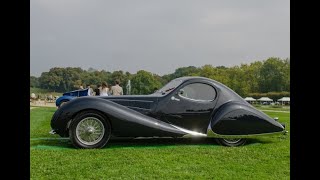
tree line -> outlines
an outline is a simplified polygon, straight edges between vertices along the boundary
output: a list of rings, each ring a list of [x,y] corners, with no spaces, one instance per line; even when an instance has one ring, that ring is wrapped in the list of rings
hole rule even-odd
[[[200,76],[210,78],[220,82],[229,87],[242,96],[252,96],[257,97],[270,94],[276,97],[285,96],[290,96],[290,59],[283,59],[275,57],[272,57],[262,61],[256,61],[252,63],[229,67],[221,66],[205,65],[201,67],[197,67],[191,66],[178,68],[173,73],[160,76],[154,73],[143,70],[141,70],[134,74],[128,72],[118,71],[111,72],[104,70],[99,71],[92,68],[85,70],[79,67],[68,67],[64,68],[56,67],[50,69],[49,72],[43,72],[40,77],[30,76],[30,87],[34,87],[46,89],[58,92],[64,92],[78,89],[80,85],[88,85],[95,86],[105,81],[109,84],[113,84],[115,79],[119,79],[124,90],[125,95],[126,93],[126,84],[130,79],[131,83],[131,94],[150,94],[173,79],[184,76]]]

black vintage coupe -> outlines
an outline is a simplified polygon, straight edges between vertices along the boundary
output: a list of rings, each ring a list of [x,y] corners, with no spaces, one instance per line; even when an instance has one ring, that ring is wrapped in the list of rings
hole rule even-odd
[[[220,83],[211,79],[200,77],[182,77],[173,80],[154,93],[149,95],[131,95],[99,97],[81,97],[73,99],[55,112],[51,120],[52,134],[56,133],[63,137],[70,137],[71,141],[75,147],[82,148],[101,148],[105,146],[110,138],[115,137],[213,137],[221,144],[227,146],[239,146],[245,144],[246,138],[258,135],[264,135],[278,133],[285,133],[285,125],[270,117],[253,107],[231,89]]]

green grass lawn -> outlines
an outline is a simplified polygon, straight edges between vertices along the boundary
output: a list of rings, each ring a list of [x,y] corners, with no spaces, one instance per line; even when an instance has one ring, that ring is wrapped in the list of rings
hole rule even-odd
[[[47,133],[50,131],[50,119],[56,108],[38,108],[31,109],[30,126],[30,141],[31,179],[145,179],[278,179],[290,179],[290,122],[289,113],[273,112],[265,112],[272,117],[279,117],[279,122],[286,122],[286,128],[289,132],[287,135],[278,135],[255,138],[249,140],[248,144],[244,146],[231,148],[218,145],[213,139],[153,139],[119,140],[111,140],[104,149],[95,149],[91,150],[79,149],[74,149],[68,139],[62,139],[57,135],[51,135]]]
[[[282,105],[275,107],[277,108],[275,108],[271,106],[267,105],[257,106],[255,105],[253,106],[261,110],[266,110],[281,111],[288,111],[289,113],[290,109],[290,106],[280,106]]]

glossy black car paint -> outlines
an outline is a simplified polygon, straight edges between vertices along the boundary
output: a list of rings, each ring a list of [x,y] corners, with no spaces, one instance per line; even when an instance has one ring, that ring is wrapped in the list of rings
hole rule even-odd
[[[88,110],[95,110],[104,114],[107,118],[111,125],[112,136],[119,137],[180,137],[194,132],[205,135],[210,130],[219,135],[250,135],[274,133],[284,131],[284,127],[278,122],[273,119],[262,112],[257,110],[248,103],[241,97],[229,88],[218,82],[207,78],[199,77],[183,77],[176,79],[182,82],[178,87],[167,93],[156,92],[150,95],[133,95],[98,97],[81,97],[74,99],[57,110],[53,116],[51,122],[52,129],[61,136],[68,136],[68,130],[69,122],[80,112]],[[193,83],[201,83],[213,86],[216,96],[213,101],[197,101],[186,98],[179,95],[179,90],[184,87]]]

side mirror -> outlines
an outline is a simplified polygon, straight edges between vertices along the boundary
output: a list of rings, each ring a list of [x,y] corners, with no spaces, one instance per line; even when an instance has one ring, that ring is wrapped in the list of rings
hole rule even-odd
[[[178,92],[178,95],[183,95],[184,94],[184,90],[182,89],[181,88]]]

